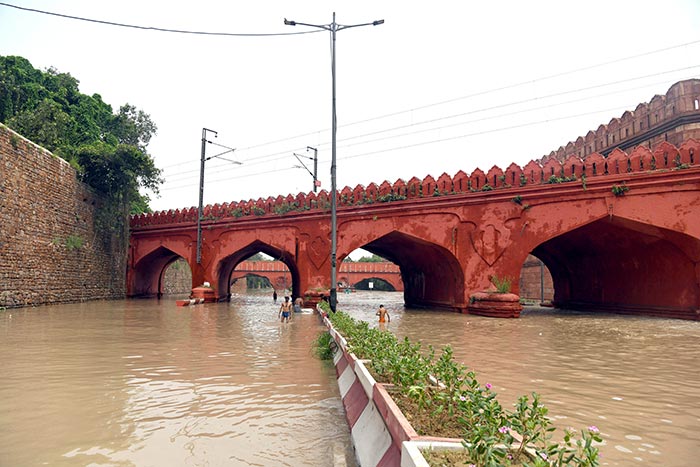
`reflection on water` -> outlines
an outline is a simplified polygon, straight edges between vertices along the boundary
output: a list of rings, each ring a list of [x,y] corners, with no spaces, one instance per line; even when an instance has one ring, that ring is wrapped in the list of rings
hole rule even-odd
[[[316,315],[298,313],[292,323],[278,323],[277,308],[266,294],[236,296],[232,302],[176,308],[174,299],[96,302],[0,312],[0,353],[3,362],[0,383],[0,466],[54,465],[129,466],[230,465],[253,466],[303,466],[354,465],[352,449],[332,366],[311,356],[311,343],[322,328]]]
[[[603,438],[601,465],[622,466],[643,464],[669,467],[697,465],[700,452],[700,411],[697,392],[700,387],[700,323],[696,322],[589,313],[568,313],[547,309],[527,309],[519,319],[497,319],[428,310],[404,310],[402,293],[358,292],[339,296],[338,308],[360,319],[376,323],[375,312],[381,302],[390,310],[392,320],[386,328],[396,334],[439,347],[449,344],[455,349],[455,358],[475,370],[481,383],[491,383],[503,404],[511,404],[519,395],[540,392],[559,430],[568,426],[580,429],[594,424],[600,428]]]

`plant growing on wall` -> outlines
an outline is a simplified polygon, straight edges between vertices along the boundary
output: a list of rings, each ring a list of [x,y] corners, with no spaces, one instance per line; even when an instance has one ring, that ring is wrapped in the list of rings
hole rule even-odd
[[[500,278],[495,275],[491,279],[491,281],[496,288],[496,292],[501,294],[505,294],[510,293],[512,283],[510,278],[506,276]]]
[[[384,195],[382,195],[377,197],[377,201],[382,203],[407,199],[406,196],[401,195],[391,192]]]
[[[624,183],[620,185],[613,184],[612,189],[612,193],[617,197],[624,196],[627,191],[629,191],[629,187],[627,187]]]

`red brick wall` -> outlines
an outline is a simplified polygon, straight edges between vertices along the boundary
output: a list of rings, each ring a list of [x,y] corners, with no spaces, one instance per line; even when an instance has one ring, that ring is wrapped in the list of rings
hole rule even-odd
[[[619,118],[614,118],[607,124],[600,125],[597,130],[591,130],[585,136],[581,136],[540,159],[539,162],[543,164],[552,157],[563,163],[571,154],[584,159],[593,152],[606,153],[619,146],[630,153],[635,146],[645,146],[651,148],[664,141],[679,147],[682,142],[691,138],[700,139],[700,124],[698,120],[700,113],[700,79],[689,79],[675,83],[670,87],[666,94],[654,96],[649,103],[641,103],[633,110],[627,111]],[[673,126],[660,133],[656,130],[668,124]],[[641,135],[641,139],[630,146],[627,142]],[[683,118],[691,120],[684,123]]]
[[[27,140],[0,124],[0,307],[28,306],[52,303],[121,298],[125,296],[126,248],[125,230],[115,227],[119,222],[105,218],[102,201],[91,193],[88,188],[77,180],[76,171],[65,161]]]

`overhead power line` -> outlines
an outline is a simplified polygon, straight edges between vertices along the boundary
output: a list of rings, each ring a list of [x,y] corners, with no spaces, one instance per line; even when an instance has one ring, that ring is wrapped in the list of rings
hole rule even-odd
[[[535,84],[540,82],[602,67],[608,65],[625,62],[631,60],[648,56],[692,45],[700,44],[700,39],[693,41],[664,48],[612,60],[588,66],[570,70],[525,81],[514,83],[500,87],[488,89],[471,94],[407,109],[372,117],[365,119],[343,124],[343,128],[347,128],[351,126],[400,115],[442,105],[512,89],[527,85]],[[330,129],[323,129],[287,137],[242,148],[241,151],[252,149],[299,138],[311,136],[317,134],[322,131],[327,131]]]
[[[478,108],[465,112],[430,119],[373,131],[339,139],[338,142],[344,143],[406,128],[414,128],[432,123],[505,108],[512,109],[518,105],[539,102],[543,100],[626,83],[659,76],[680,71],[685,71],[698,68],[700,64],[690,66],[672,70],[667,70],[626,79],[613,81],[580,88],[552,93],[547,95],[499,104],[487,107]],[[524,113],[547,109],[590,99],[604,97],[619,91],[613,91],[540,106],[520,109],[476,119],[438,126],[367,140],[342,145],[343,148],[391,139],[401,138],[431,131],[438,131],[444,129],[512,116]],[[248,166],[272,162],[288,158],[288,153],[303,150],[303,147],[286,149],[263,155],[245,158],[241,158]],[[195,172],[195,169],[177,171],[167,177],[172,181]],[[646,84],[632,89],[641,89],[651,86],[651,84]],[[327,146],[330,142],[320,142],[317,146]],[[191,160],[175,165],[193,164]],[[260,147],[268,144],[262,144],[254,147]],[[246,148],[240,151],[245,153]],[[285,140],[278,140],[274,142],[280,142]],[[229,171],[223,168],[223,172]]]
[[[93,19],[42,10],[24,7],[16,5],[0,2],[0,6],[4,6],[30,12],[53,16],[74,20],[100,24],[119,27],[151,31],[172,33],[196,35],[221,36],[238,37],[256,37],[285,36],[306,34],[317,33],[322,31],[311,30],[309,31],[278,33],[236,33],[220,32],[198,31],[185,30],[128,24],[104,20]]]
[[[353,154],[337,158],[340,160],[346,160],[365,157],[377,154],[390,152],[444,142],[517,129],[586,116],[624,110],[626,107],[615,107],[611,108],[603,109],[593,111],[521,123],[503,127],[494,128],[443,138],[418,142],[414,143],[371,151]],[[292,166],[276,169],[267,169],[263,171],[243,174],[214,179],[207,182],[211,184],[221,183],[240,178],[248,178],[254,176],[263,175],[267,176],[272,173],[295,170]],[[195,182],[160,188],[160,191],[165,191],[178,190],[184,188],[194,186]]]

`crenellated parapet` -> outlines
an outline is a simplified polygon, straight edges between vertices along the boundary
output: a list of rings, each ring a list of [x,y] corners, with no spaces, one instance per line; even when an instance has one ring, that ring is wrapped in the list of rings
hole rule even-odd
[[[532,161],[522,167],[512,162],[505,170],[495,165],[485,172],[477,167],[470,175],[460,170],[452,177],[445,173],[436,179],[431,174],[422,179],[413,176],[407,183],[400,178],[392,184],[386,181],[379,184],[371,183],[367,186],[345,187],[337,192],[337,203],[339,207],[347,207],[442,196],[478,194],[515,187],[554,184],[586,178],[618,174],[644,173],[657,170],[676,170],[700,165],[700,140],[689,139],[677,147],[667,142],[661,142],[652,149],[639,145],[629,153],[617,148],[605,156],[599,153],[593,153],[584,158],[570,153],[562,162],[553,157],[543,163]],[[318,193],[312,192],[220,204],[208,205],[203,208],[203,221],[282,215],[290,212],[325,211],[330,209],[332,199],[327,191],[323,190]],[[197,206],[134,216],[130,219],[132,228],[163,224],[196,223],[198,214]]]
[[[607,124],[602,124],[597,128],[542,157],[538,162],[543,163],[551,159],[556,159],[562,162],[572,154],[584,159],[596,153],[607,155],[616,148],[626,150],[641,145],[650,148],[663,141],[678,145],[691,138],[700,139],[700,79],[691,79],[678,82],[671,86],[665,95],[656,95],[647,103],[641,103],[632,111],[625,111],[620,118],[615,117]]]

